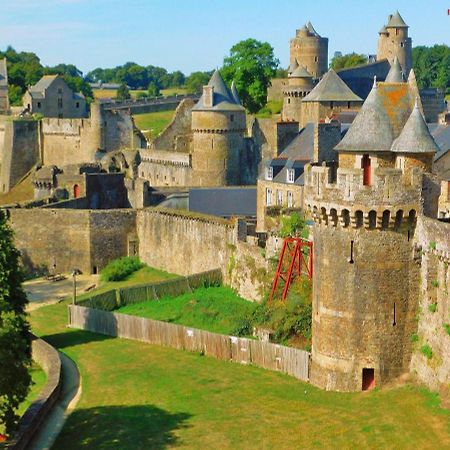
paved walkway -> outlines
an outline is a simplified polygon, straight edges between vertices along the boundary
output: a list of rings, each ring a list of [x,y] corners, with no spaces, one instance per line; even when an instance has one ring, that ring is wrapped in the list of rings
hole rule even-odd
[[[62,364],[62,369],[63,379],[61,392],[58,400],[45,420],[39,431],[28,448],[30,450],[49,450],[55,441],[63,426],[67,418],[76,405],[81,394],[81,389],[80,376],[77,368],[74,362],[63,353],[59,352]]]
[[[26,282],[23,285],[30,303],[27,309],[29,311],[48,304],[56,303],[68,297],[72,297],[73,293],[73,280],[72,276],[68,274],[63,274],[66,276],[66,280],[56,281],[50,281],[43,278],[34,279]],[[87,275],[83,274],[77,276],[77,294],[83,294],[85,289],[95,284],[98,286],[99,282],[99,275]]]

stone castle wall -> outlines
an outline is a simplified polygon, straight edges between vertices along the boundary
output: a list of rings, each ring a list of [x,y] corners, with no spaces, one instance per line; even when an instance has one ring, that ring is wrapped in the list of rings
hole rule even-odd
[[[18,120],[14,121],[6,120],[3,126],[3,143],[0,139],[0,161],[1,165],[0,174],[0,192],[7,192],[38,163],[40,159],[39,142],[39,122],[32,120]]]
[[[450,224],[442,222],[421,216],[418,220],[414,241],[416,248],[416,260],[420,267],[420,273],[416,285],[420,295],[419,304],[417,330],[410,337],[414,344],[414,351],[411,362],[411,370],[420,382],[424,383],[431,389],[442,393],[445,400],[450,401],[450,268]],[[429,346],[432,352],[431,358],[427,357],[422,350],[424,346]]]
[[[405,75],[407,77],[412,66],[412,41],[410,37],[408,37],[408,28],[387,28],[388,35],[386,34],[380,34],[378,42],[377,56],[377,60],[388,59],[391,65],[396,55]]]

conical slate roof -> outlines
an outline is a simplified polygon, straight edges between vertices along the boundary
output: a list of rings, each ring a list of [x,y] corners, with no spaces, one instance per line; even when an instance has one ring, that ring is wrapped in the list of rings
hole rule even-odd
[[[245,110],[240,104],[241,103],[237,103],[232,94],[225,84],[223,79],[218,70],[216,70],[208,83],[208,86],[213,87],[213,103],[212,107],[208,106],[205,106],[204,101],[203,94],[200,98],[196,105],[191,109],[196,110]]]
[[[408,28],[408,25],[405,23],[398,10],[397,10],[395,14],[391,16],[386,27],[389,28]]]
[[[309,20],[308,23],[306,25],[307,28],[310,33],[316,36],[320,37],[319,35],[314,28],[311,22]]]
[[[368,152],[379,152],[390,151],[393,139],[393,133],[389,119],[378,94],[378,90],[375,79],[374,84],[372,89],[345,136],[335,148],[337,151],[349,151],[361,153]]]
[[[288,76],[291,78],[313,78],[312,74],[309,73],[306,68],[305,68],[301,65],[300,65]]]
[[[385,25],[383,25],[379,32],[379,34],[386,34],[388,33]]]
[[[397,57],[395,56],[394,60],[389,71],[387,76],[385,80],[386,83],[400,83],[405,81],[404,78],[401,66],[399,62]]]
[[[346,85],[333,69],[330,69],[322,78],[318,84],[314,88],[307,96],[303,98],[303,102],[314,101],[346,101],[344,102],[353,101],[362,101],[362,99],[352,92],[350,88]]]
[[[391,151],[399,153],[431,153],[433,154],[440,150],[439,148],[431,135],[416,101],[415,106],[402,131],[398,137],[392,144]]]
[[[237,103],[239,106],[241,103],[240,98],[235,84],[234,79],[232,82],[231,89],[231,93],[233,98],[236,104]]]
[[[288,75],[289,75],[295,71],[299,65],[297,60],[295,57],[294,60],[290,65],[288,71]]]

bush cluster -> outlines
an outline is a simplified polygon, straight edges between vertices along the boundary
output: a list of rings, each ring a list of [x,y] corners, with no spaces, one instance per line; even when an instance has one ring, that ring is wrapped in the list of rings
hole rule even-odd
[[[104,281],[121,281],[127,278],[131,274],[142,268],[144,265],[138,257],[123,257],[112,261],[102,270],[101,275],[101,279]]]
[[[433,355],[433,352],[431,347],[427,344],[424,344],[420,349],[421,353],[428,359],[431,359]]]

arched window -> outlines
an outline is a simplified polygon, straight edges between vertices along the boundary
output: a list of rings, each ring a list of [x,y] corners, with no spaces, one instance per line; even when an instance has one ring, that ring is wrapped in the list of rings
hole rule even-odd
[[[363,212],[359,210],[355,212],[355,218],[356,228],[359,228],[363,226]]]
[[[385,210],[383,213],[382,218],[382,229],[386,230],[387,229],[389,228],[390,215],[390,211],[389,210]]]
[[[337,226],[338,218],[337,214],[337,210],[333,208],[330,211],[330,215],[331,225],[335,227]]]
[[[395,229],[399,229],[402,223],[403,217],[403,210],[399,210],[398,212],[397,210],[395,221]]]
[[[369,229],[375,229],[376,227],[376,223],[377,215],[376,211],[372,210],[369,213]]]

